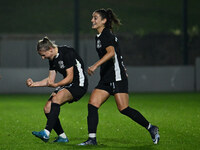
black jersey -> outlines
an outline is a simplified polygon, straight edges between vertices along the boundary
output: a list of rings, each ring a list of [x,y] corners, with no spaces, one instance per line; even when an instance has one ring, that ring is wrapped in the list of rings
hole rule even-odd
[[[87,78],[85,74],[83,61],[82,60],[78,54],[77,54],[73,48],[65,46],[61,46],[63,47],[58,47],[58,53],[53,60],[49,60],[49,70],[55,70],[57,73],[57,71],[62,74],[64,78],[68,75],[66,73],[66,69],[67,69],[73,66],[74,75],[72,83],[79,86],[83,87],[87,86]]]
[[[125,68],[123,62],[122,56],[121,55],[117,37],[113,35],[111,31],[107,28],[104,28],[104,29],[101,34],[96,36],[96,49],[98,53],[100,59],[107,53],[106,48],[109,46],[113,46],[115,50],[115,56],[100,66],[100,71],[101,81],[104,82],[109,82],[126,80],[127,78]]]

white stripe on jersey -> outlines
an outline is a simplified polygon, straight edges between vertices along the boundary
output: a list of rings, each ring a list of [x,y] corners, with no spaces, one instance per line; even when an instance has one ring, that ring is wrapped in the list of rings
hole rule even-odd
[[[76,64],[79,74],[79,86],[83,86],[82,87],[84,86],[84,82],[85,78],[83,73],[83,69],[81,68],[81,64],[76,58],[76,60],[77,66]]]
[[[116,81],[121,81],[122,80],[121,75],[121,74],[120,71],[121,73],[118,60],[117,55],[115,52],[114,64],[115,76]]]

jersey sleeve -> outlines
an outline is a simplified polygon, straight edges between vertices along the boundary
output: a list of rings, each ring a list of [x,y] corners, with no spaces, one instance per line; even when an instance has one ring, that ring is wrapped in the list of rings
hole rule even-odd
[[[115,44],[115,40],[114,36],[113,36],[110,34],[106,34],[104,38],[103,37],[102,42],[103,48],[106,48],[110,46],[114,46]]]
[[[75,52],[74,54],[73,50],[71,50],[67,53],[65,53],[64,58],[64,60],[63,60],[65,64],[65,69],[67,69],[75,65],[75,61],[76,57],[75,59]]]

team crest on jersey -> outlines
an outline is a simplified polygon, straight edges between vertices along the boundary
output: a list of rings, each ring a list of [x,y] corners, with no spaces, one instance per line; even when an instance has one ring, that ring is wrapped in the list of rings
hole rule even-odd
[[[97,48],[101,48],[102,47],[101,42],[98,38],[97,43]]]
[[[63,61],[58,61],[59,66],[61,69],[65,68],[64,63]]]
[[[119,41],[118,40],[116,36],[115,38],[115,42]]]

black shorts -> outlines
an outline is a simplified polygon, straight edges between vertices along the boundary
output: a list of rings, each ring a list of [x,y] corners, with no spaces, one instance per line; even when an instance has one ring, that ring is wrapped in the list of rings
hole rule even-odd
[[[117,81],[113,82],[105,83],[101,81],[100,81],[96,87],[94,88],[103,90],[107,91],[110,95],[113,95],[117,93],[128,93],[128,80],[125,80],[121,81]]]
[[[87,91],[87,87],[82,87],[75,85],[71,84],[66,86],[61,86],[57,87],[53,93],[57,93],[56,94],[63,89],[67,89],[72,95],[73,96],[73,100],[69,101],[68,102],[68,103],[72,103],[79,100],[80,99],[85,95]],[[52,97],[52,94],[49,99],[50,101]]]

